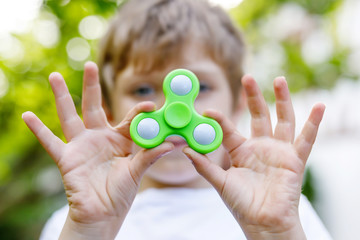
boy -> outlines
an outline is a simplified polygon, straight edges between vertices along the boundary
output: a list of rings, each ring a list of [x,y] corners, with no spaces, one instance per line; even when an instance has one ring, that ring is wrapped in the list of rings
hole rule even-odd
[[[54,95],[61,125],[68,144],[63,143],[32,113],[23,113],[23,119],[55,161],[61,173],[69,205],[56,213],[48,223],[42,235],[44,239],[82,239],[246,239],[268,239],[327,239],[328,235],[307,201],[303,198],[299,205],[304,167],[314,141],[324,110],[324,104],[315,105],[300,135],[294,140],[295,119],[286,82],[283,77],[276,78],[274,82],[278,119],[278,123],[273,134],[268,110],[259,88],[251,76],[242,76],[242,61],[244,54],[244,45],[240,34],[223,11],[202,1],[178,0],[130,0],[120,11],[104,39],[100,54],[99,66],[105,105],[103,109],[97,66],[90,62],[85,65],[82,106],[83,122],[77,114],[69,92],[60,74],[52,73],[49,78]],[[198,76],[201,88],[194,105],[197,111],[217,120],[222,127],[224,135],[222,147],[206,156],[189,149],[182,138],[175,136],[170,137],[161,145],[152,149],[142,149],[134,145],[129,134],[129,126],[134,116],[141,112],[150,111],[163,104],[162,82],[167,72],[177,68],[187,68]],[[252,138],[246,139],[233,127],[242,112],[244,101],[241,101],[240,86],[241,78],[252,120],[251,126]]]

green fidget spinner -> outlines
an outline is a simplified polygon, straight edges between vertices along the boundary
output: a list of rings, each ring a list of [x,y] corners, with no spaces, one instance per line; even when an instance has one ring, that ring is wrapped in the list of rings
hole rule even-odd
[[[160,110],[149,112],[144,112],[137,115],[132,121],[130,127],[130,134],[134,142],[138,145],[145,148],[152,148],[158,146],[164,141],[166,137],[173,135],[179,135],[183,137],[191,148],[200,153],[205,154],[215,150],[220,146],[223,136],[222,130],[219,124],[213,119],[199,115],[194,108],[194,102],[199,92],[199,82],[195,74],[190,71],[183,69],[178,69],[169,73],[165,78],[163,85],[163,89],[166,99],[165,103]]]

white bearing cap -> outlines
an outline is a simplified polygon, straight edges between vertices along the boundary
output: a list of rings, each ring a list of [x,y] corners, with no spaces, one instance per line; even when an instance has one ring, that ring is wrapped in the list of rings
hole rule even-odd
[[[211,125],[204,123],[202,124],[200,124],[196,127],[195,128],[193,134],[195,141],[202,145],[206,145],[211,144],[214,140],[216,135],[215,130]]]
[[[176,75],[171,81],[170,85],[171,89],[174,93],[178,95],[183,96],[187,94],[191,91],[192,87],[192,83],[189,77],[188,77],[184,75]]]
[[[151,118],[144,118],[139,122],[137,127],[137,131],[140,136],[141,137],[148,140],[155,138],[159,133],[159,125],[157,121]]]

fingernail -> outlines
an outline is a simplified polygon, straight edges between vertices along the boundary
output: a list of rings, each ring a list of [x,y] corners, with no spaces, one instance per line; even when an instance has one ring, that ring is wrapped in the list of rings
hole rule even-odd
[[[184,150],[183,151],[183,152],[187,158],[191,161],[192,161],[191,156],[189,153]]]
[[[23,115],[22,116],[21,115],[22,119],[24,119],[24,116],[28,114],[31,114],[33,112],[27,111],[21,114]]]
[[[173,150],[168,150],[170,151],[167,151],[161,154],[159,158],[163,157],[171,152]]]

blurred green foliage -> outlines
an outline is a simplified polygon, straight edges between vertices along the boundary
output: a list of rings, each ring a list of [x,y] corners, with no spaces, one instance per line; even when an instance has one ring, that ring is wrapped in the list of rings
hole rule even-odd
[[[106,19],[114,15],[118,5],[117,1],[83,0],[75,0],[64,5],[65,1],[47,1],[43,3],[40,14],[39,19],[50,19],[56,22],[60,32],[60,36],[56,44],[49,48],[37,42],[31,31],[21,35],[12,35],[21,42],[25,53],[20,62],[14,63],[7,60],[0,60],[0,68],[8,79],[9,85],[9,90],[6,95],[0,98],[0,214],[0,239],[38,239],[41,230],[46,220],[54,210],[67,203],[62,189],[49,190],[41,186],[41,181],[59,181],[60,177],[40,178],[56,167],[52,160],[44,150],[23,122],[21,116],[24,111],[33,111],[58,137],[62,135],[51,90],[47,78],[52,71],[59,71],[65,78],[76,105],[79,109],[81,99],[82,71],[75,70],[69,66],[71,61],[67,54],[66,46],[69,40],[75,37],[81,37],[78,26],[80,22],[84,17],[92,15],[101,16]],[[91,48],[91,55],[79,64],[83,66],[83,62],[90,59],[95,60],[97,40],[87,40]]]
[[[306,0],[245,0],[237,7],[229,11],[231,15],[244,31],[247,41],[252,48],[253,52],[260,51],[260,47],[264,46],[266,42],[275,42],[280,46],[285,58],[277,73],[272,75],[271,79],[277,75],[282,75],[286,76],[291,91],[294,92],[314,87],[326,88],[328,89],[334,86],[339,78],[345,76],[352,79],[357,79],[357,76],[347,73],[344,66],[347,60],[349,48],[336,44],[338,41],[336,34],[337,23],[336,14],[343,4],[343,1],[329,0],[320,0],[316,1]],[[306,61],[302,53],[306,36],[311,31],[316,31],[319,30],[324,30],[328,35],[334,45],[331,51],[329,58],[319,63],[312,64]],[[285,37],[281,36],[275,36],[280,33],[277,30],[272,33],[264,33],[264,27],[269,21],[273,20],[286,8],[298,8],[297,11],[291,11],[295,16],[290,15],[288,19],[283,19],[285,27],[284,31],[287,31],[286,27],[294,22],[294,31]],[[300,10],[304,13],[304,22],[302,23],[305,27],[296,30],[298,24],[294,19]],[[272,98],[271,94],[267,93],[268,100]],[[269,80],[268,87],[272,84]]]
[[[116,10],[123,1],[99,0],[87,0],[59,1],[50,0],[44,1],[38,19],[51,21],[56,23],[59,38],[56,43],[50,47],[40,43],[34,36],[33,31],[22,34],[12,34],[13,38],[17,39],[25,53],[21,59],[0,59],[0,69],[6,77],[8,84],[8,90],[5,95],[0,96],[0,239],[37,239],[46,220],[54,210],[67,203],[62,188],[58,183],[60,178],[54,163],[22,121],[21,114],[26,111],[33,111],[57,136],[62,136],[53,98],[47,79],[50,73],[54,71],[60,72],[65,78],[76,105],[80,110],[82,69],[83,63],[87,60],[96,60],[96,54],[98,39],[84,39],[90,45],[90,54],[84,59],[76,61],[69,57],[68,43],[72,38],[84,38],[79,31],[79,24],[86,16],[96,16],[106,20],[115,14]],[[286,4],[293,3],[303,8],[309,16],[325,19],[331,24],[333,14],[341,5],[342,1],[330,0],[244,0],[240,5],[230,11],[231,16],[238,22],[245,34],[247,42],[255,52],[269,39],[261,34],[262,27],[267,20],[277,14],[278,10]],[[314,65],[310,65],[304,60],[300,49],[302,44],[301,39],[291,36],[278,41],[282,47],[285,58],[280,70],[288,77],[291,90],[297,91],[311,87],[321,87],[330,88],[342,74],[343,63],[347,56],[347,50],[337,46],[328,61]]]

